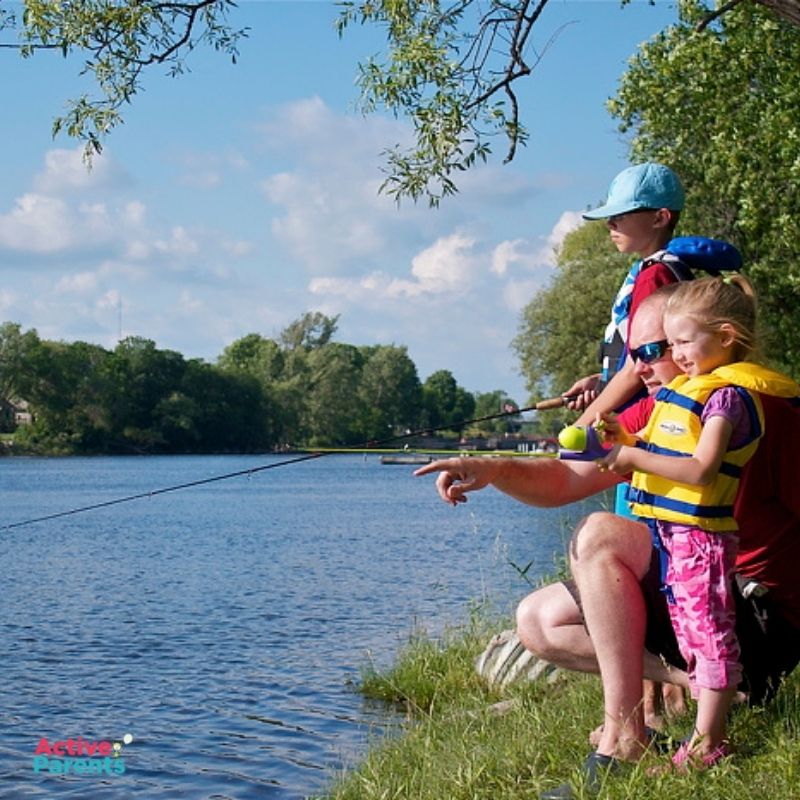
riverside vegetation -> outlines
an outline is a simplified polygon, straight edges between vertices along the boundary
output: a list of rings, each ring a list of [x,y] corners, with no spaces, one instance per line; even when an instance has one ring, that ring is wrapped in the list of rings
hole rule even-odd
[[[71,343],[42,340],[34,329],[23,331],[17,323],[0,324],[0,432],[8,451],[42,454],[260,452],[294,447],[351,446],[420,429],[448,429],[454,437],[466,429],[462,421],[517,407],[503,390],[474,394],[459,386],[449,370],[436,370],[423,383],[404,346],[388,345],[358,346],[332,341],[339,318],[309,311],[272,339],[253,332],[229,344],[213,364],[156,347],[154,341],[133,336],[121,340],[113,350],[81,341]],[[481,433],[498,434],[518,430],[522,419],[514,415],[482,424]],[[18,425],[14,414],[22,406],[31,417],[29,424]]]
[[[414,634],[391,668],[383,672],[365,668],[360,689],[366,697],[381,699],[402,709],[407,715],[399,734],[375,740],[364,761],[336,779],[326,800],[456,800],[537,798],[540,792],[569,778],[578,781],[578,769],[589,750],[587,734],[601,722],[602,698],[597,676],[560,673],[558,681],[521,682],[499,693],[487,688],[475,671],[474,662],[491,636],[505,625],[478,613],[463,628],[450,630],[437,640],[422,633]],[[729,732],[737,750],[734,756],[713,769],[685,774],[647,775],[647,768],[666,762],[666,755],[650,754],[637,766],[609,777],[601,790],[600,798],[648,800],[763,800],[797,800],[800,796],[800,681],[796,673],[786,681],[777,698],[767,709],[735,708]],[[693,716],[670,721],[667,732],[676,742],[685,735]],[[577,797],[592,797],[580,791],[576,783]]]

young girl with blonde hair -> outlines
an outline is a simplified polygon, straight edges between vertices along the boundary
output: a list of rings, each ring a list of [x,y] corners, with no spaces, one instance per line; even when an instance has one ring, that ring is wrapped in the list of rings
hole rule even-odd
[[[743,275],[729,277],[701,279],[680,284],[668,299],[664,312],[665,346],[671,348],[673,360],[684,373],[658,392],[654,410],[640,439],[631,435],[610,415],[604,415],[606,439],[617,444],[599,466],[623,474],[634,472],[627,498],[635,515],[650,521],[655,546],[662,552],[662,579],[676,636],[687,665],[692,695],[698,702],[694,732],[671,759],[674,767],[710,766],[730,753],[726,737],[726,718],[742,675],[735,629],[735,610],[731,587],[738,542],[733,506],[743,466],[754,453],[764,429],[759,393],[789,397],[800,396],[800,386],[784,375],[746,360],[755,349],[756,306],[753,288]]]

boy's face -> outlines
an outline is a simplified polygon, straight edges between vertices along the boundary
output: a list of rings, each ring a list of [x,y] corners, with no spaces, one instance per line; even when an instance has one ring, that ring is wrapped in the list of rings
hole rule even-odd
[[[638,254],[645,257],[658,250],[663,248],[669,235],[670,212],[666,209],[639,209],[634,211],[606,218],[606,224],[609,230],[611,240],[617,248],[619,252],[627,254]]]

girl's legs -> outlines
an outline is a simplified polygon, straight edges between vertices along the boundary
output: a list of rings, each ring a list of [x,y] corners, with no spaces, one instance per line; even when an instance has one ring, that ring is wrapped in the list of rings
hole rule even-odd
[[[692,693],[698,702],[695,728],[687,749],[692,754],[701,758],[716,751],[725,740],[727,714],[735,696],[741,673],[738,642],[735,635],[735,607],[731,591],[732,574],[738,543],[736,533],[713,533],[697,529],[674,531],[662,537],[670,552],[670,565],[668,577],[676,602],[670,609],[681,651],[690,667]]]
[[[699,756],[710,754],[725,741],[727,715],[737,691],[735,687],[720,690],[701,688],[699,693],[695,726],[689,745],[690,752]]]

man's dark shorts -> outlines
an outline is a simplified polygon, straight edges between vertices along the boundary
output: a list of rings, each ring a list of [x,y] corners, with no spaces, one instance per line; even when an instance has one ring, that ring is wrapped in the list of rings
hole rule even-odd
[[[737,618],[736,630],[741,650],[741,660],[744,676],[740,689],[748,694],[750,704],[763,704],[771,699],[779,687],[781,679],[790,673],[800,661],[800,631],[785,620],[771,600],[769,593],[759,597],[744,598],[739,586],[735,582],[734,595],[736,600]],[[641,582],[647,613],[647,624],[645,646],[648,651],[660,656],[670,665],[683,670],[686,665],[679,651],[669,616],[666,596],[661,590],[658,554],[654,549],[648,573]],[[573,581],[568,580],[563,583],[582,611],[579,593]]]

